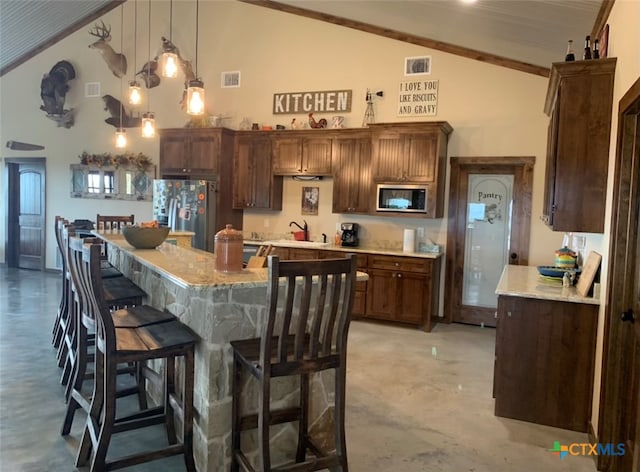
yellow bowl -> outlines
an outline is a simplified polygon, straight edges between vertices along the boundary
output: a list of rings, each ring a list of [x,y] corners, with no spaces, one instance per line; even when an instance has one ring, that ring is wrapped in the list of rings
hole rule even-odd
[[[136,226],[126,226],[122,228],[122,233],[128,243],[135,248],[140,249],[153,249],[162,244],[167,237],[170,230],[170,227],[148,228],[144,228]]]

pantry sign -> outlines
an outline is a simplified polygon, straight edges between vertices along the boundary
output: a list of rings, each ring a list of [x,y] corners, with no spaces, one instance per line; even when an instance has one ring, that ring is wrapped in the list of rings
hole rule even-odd
[[[409,81],[400,82],[399,93],[398,116],[433,116],[437,115],[438,92],[439,85],[438,80],[411,80]]]

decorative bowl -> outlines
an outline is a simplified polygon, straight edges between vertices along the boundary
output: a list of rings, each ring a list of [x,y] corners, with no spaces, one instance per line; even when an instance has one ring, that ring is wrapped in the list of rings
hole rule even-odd
[[[565,272],[572,272],[578,276],[582,270],[574,268],[572,269],[565,268],[561,268],[554,266],[538,266],[537,269],[540,275],[547,277],[562,278]]]
[[[170,230],[170,227],[146,228],[135,226],[124,226],[121,231],[127,242],[136,249],[153,249],[162,244],[167,237]]]

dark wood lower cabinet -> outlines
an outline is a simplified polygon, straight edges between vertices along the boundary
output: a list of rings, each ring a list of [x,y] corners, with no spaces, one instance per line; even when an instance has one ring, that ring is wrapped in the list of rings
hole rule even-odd
[[[427,258],[381,255],[369,253],[358,253],[358,271],[369,273],[369,280],[357,282],[353,311],[353,316],[402,323],[421,327],[426,331],[430,331],[433,325],[432,319],[437,317],[439,298],[440,258],[433,259]],[[284,259],[307,259],[344,257],[348,251],[338,251],[332,250],[276,247],[273,253]]]
[[[496,338],[496,351],[494,379],[495,415],[582,432],[588,432],[591,413],[598,306],[585,304],[500,295],[498,299],[498,320]]]

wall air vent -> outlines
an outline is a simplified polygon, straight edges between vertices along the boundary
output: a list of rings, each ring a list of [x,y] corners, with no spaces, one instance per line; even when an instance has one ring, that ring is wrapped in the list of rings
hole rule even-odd
[[[99,82],[89,82],[85,83],[85,98],[100,97],[101,95],[101,83]]]

